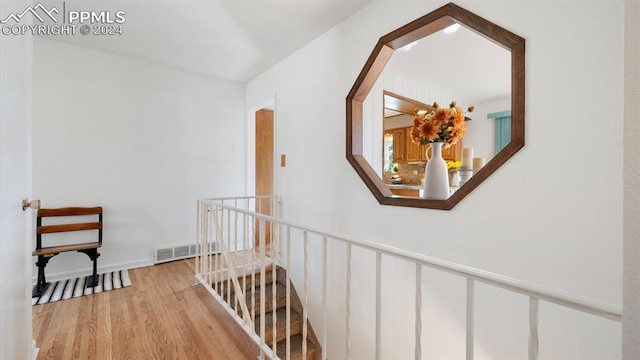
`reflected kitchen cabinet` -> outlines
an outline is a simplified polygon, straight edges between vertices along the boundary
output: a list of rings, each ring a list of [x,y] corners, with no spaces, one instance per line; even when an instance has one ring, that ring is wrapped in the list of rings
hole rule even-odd
[[[406,147],[405,128],[395,129],[391,130],[393,137],[393,163],[406,163],[406,150],[405,145]]]
[[[457,144],[452,146],[447,149],[443,148],[442,153],[442,155],[445,160],[460,161],[461,161],[461,156],[463,140],[460,140]]]
[[[442,156],[444,160],[460,161],[461,159],[462,145],[463,141],[461,139],[457,144],[452,146],[446,149],[444,147],[442,151]],[[420,145],[420,152],[421,156],[419,162],[425,162],[428,160],[426,156],[427,154],[426,150],[428,150],[428,157],[431,158],[432,154],[431,148],[429,144],[425,145]]]
[[[426,145],[422,145],[414,143],[411,138],[411,127],[403,129],[405,130],[405,134],[406,162],[426,162],[426,157],[425,153]]]
[[[406,163],[427,162],[427,149],[429,158],[431,157],[431,149],[429,144],[421,145],[413,142],[410,135],[411,127],[410,127],[388,130],[385,134],[393,134],[393,162],[402,164]],[[442,150],[442,155],[445,160],[461,161],[462,140],[455,145]]]
[[[394,195],[404,196],[417,197],[419,196],[420,190],[417,188],[397,188],[391,187],[390,190]]]

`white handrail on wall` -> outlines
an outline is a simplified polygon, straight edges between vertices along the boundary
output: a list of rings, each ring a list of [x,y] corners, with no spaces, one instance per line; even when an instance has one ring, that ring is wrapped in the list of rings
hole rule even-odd
[[[286,265],[290,270],[291,228],[302,232],[304,255],[303,335],[303,359],[307,349],[306,343],[308,287],[307,238],[310,233],[322,238],[322,315],[322,360],[326,359],[327,349],[327,302],[326,298],[327,286],[327,256],[326,247],[327,241],[334,241],[346,244],[346,321],[345,326],[346,340],[345,357],[349,359],[350,347],[351,269],[351,259],[352,247],[370,250],[376,253],[376,300],[375,359],[381,359],[381,289],[382,255],[391,256],[415,264],[416,268],[415,301],[415,359],[421,359],[422,272],[422,267],[427,267],[462,277],[467,280],[466,303],[466,359],[474,359],[474,309],[475,281],[524,295],[529,297],[529,359],[538,359],[538,305],[541,300],[618,322],[622,321],[621,307],[597,302],[593,300],[500,275],[465,266],[377,243],[350,239],[345,237],[280,219],[277,205],[271,213],[275,216],[265,215],[253,210],[248,205],[243,208],[238,207],[238,201],[256,201],[256,197],[240,197],[238,198],[199,199],[198,232],[198,245],[206,249],[204,242],[211,233],[209,226],[224,226],[223,222],[202,224],[201,210],[221,214],[224,221],[224,213],[229,220],[233,212],[234,216],[242,215],[246,227],[248,218],[252,223],[259,222],[261,231],[265,229],[265,224],[269,223],[272,234],[272,244],[277,245],[279,229],[286,233],[285,246],[287,256]],[[211,288],[210,273],[212,269],[206,267],[202,259],[198,258],[201,265],[196,264],[196,277],[199,282]],[[261,356],[266,355],[273,358],[282,354],[275,354],[264,342],[264,330],[259,336],[255,335],[255,341],[263,347]],[[287,339],[289,336],[290,306],[289,271],[287,271]],[[275,263],[279,255],[278,246],[271,246],[271,264],[275,272]],[[260,249],[261,263],[265,262],[264,249]],[[261,265],[261,280],[264,281],[265,265]],[[287,340],[286,356],[288,360],[290,352],[290,344]],[[230,236],[231,228],[219,231]],[[261,294],[261,309],[264,309],[264,294]],[[229,275],[227,271],[218,269],[216,273]],[[214,297],[220,301],[225,301],[213,291]],[[228,307],[228,311],[235,315],[235,311]],[[273,315],[275,320],[275,293]],[[233,264],[230,260],[224,264]]]

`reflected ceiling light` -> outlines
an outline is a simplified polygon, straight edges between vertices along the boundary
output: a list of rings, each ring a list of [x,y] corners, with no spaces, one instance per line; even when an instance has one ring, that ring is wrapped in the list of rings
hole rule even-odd
[[[454,23],[443,30],[443,32],[447,34],[456,32],[460,27],[460,24],[458,23]]]
[[[400,48],[399,50],[407,52],[414,48],[417,44],[419,40],[417,40]]]
[[[419,115],[423,115],[427,113],[427,110],[418,110],[417,113]]]

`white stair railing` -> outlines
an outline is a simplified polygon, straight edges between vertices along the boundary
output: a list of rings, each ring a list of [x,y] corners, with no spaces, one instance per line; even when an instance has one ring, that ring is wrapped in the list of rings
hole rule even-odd
[[[197,206],[196,246],[198,250],[195,265],[196,283],[202,284],[225,308],[260,347],[260,358],[277,358],[274,354],[276,343],[276,286],[273,284],[271,294],[266,294],[266,275],[270,270],[274,283],[276,278],[276,260],[279,256],[277,232],[272,223],[257,216],[267,214],[279,216],[279,201],[277,196],[249,196],[242,197],[207,199],[199,200]],[[273,308],[271,315],[273,319],[273,344],[265,344],[266,324],[266,304],[268,296],[272,296]],[[258,275],[260,286],[259,298],[256,299],[255,283]],[[247,290],[247,283],[253,284],[251,290]],[[258,331],[256,331],[256,320],[259,320]],[[287,310],[288,315],[290,306],[288,301]],[[242,209],[244,214],[235,210]]]
[[[196,280],[209,289],[217,300],[227,305],[227,309],[254,339],[261,348],[261,357],[278,358],[282,356],[288,360],[290,356],[290,324],[291,298],[290,279],[292,240],[292,230],[300,233],[303,263],[303,340],[302,347],[303,359],[307,359],[307,329],[309,293],[309,272],[315,270],[309,268],[308,260],[309,235],[321,242],[322,254],[320,270],[322,282],[321,314],[317,318],[321,319],[322,334],[320,343],[323,360],[327,359],[327,348],[332,345],[327,343],[328,308],[327,243],[342,243],[346,246],[345,299],[346,319],[344,325],[346,337],[346,345],[343,352],[346,359],[351,359],[351,327],[352,247],[373,251],[376,255],[375,270],[376,277],[375,306],[375,359],[382,359],[382,285],[383,257],[392,257],[413,264],[416,272],[415,293],[415,360],[422,359],[422,270],[426,267],[466,279],[466,360],[474,359],[475,284],[479,282],[529,297],[529,326],[528,359],[533,360],[538,358],[539,347],[538,336],[538,320],[539,302],[544,301],[617,322],[623,321],[621,307],[598,302],[511,278],[373,242],[355,240],[277,218],[279,201],[273,201],[272,216],[263,214],[250,205],[250,200],[257,201],[255,197],[204,199],[198,201],[198,224],[197,241],[200,249],[206,249],[212,243],[231,243],[231,238],[235,237],[237,250],[237,221],[235,235],[229,219],[239,217],[244,227],[243,240],[255,240],[252,233],[246,231],[249,224],[260,223],[258,259],[251,258],[251,265],[259,264],[261,283],[260,306],[260,320],[265,318],[265,274],[270,265],[274,277],[280,250],[278,233],[283,232],[282,246],[287,258],[282,265],[286,268],[286,354],[276,354],[275,339],[270,347],[265,342],[264,321],[260,327],[260,331],[257,335],[252,322],[240,318],[232,307],[228,305],[212,283],[217,285],[218,276],[237,279],[235,271],[238,267],[246,271],[248,266],[246,259],[241,266],[232,260],[217,261],[211,258],[219,255],[201,253],[196,260]],[[271,245],[269,251],[265,251],[265,234],[267,227],[271,233]],[[233,281],[233,287],[241,293],[239,281]],[[275,289],[273,295],[273,315],[275,325]],[[224,257],[233,257],[232,251],[224,250]],[[212,263],[224,265],[231,268],[210,267]],[[245,207],[237,207],[240,201],[246,201]],[[214,217],[217,221],[210,221],[209,217]],[[253,313],[250,320],[256,320]],[[241,306],[244,315],[246,308]],[[215,232],[216,239],[210,235]],[[257,251],[251,251],[254,257]],[[337,322],[343,319],[331,319]]]

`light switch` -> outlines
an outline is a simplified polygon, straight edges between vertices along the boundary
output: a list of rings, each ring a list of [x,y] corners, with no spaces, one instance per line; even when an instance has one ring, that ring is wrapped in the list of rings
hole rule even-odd
[[[282,167],[286,167],[286,154],[281,154],[280,161],[281,159],[280,166]]]

